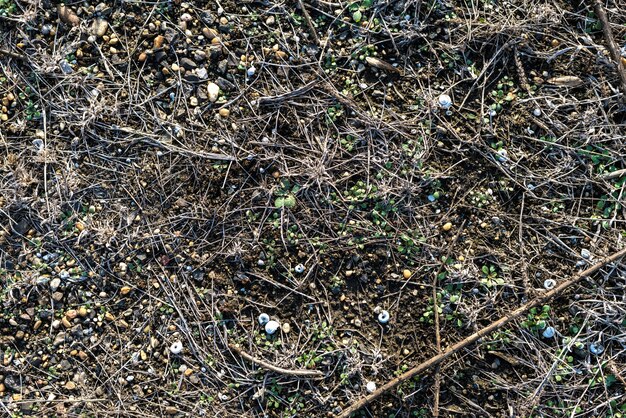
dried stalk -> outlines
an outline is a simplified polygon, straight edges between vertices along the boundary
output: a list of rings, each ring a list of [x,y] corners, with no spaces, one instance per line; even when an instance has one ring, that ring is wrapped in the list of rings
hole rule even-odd
[[[291,376],[303,377],[310,378],[320,378],[325,377],[323,373],[317,370],[297,369],[285,369],[271,364],[263,360],[256,358],[249,354],[243,351],[238,347],[229,343],[229,348],[243,358],[248,361],[254,363],[263,368],[280,374]]]
[[[432,357],[401,375],[393,379],[372,393],[353,403],[336,417],[341,418],[347,418],[354,412],[364,407],[387,392],[393,389],[402,383],[438,364],[473,343],[499,329],[522,315],[531,308],[540,305],[544,304],[584,278],[596,272],[603,267],[610,263],[614,262],[626,254],[626,248],[624,248],[564,282],[552,289],[524,304],[507,315],[495,321],[461,341],[451,346],[444,352]]]
[[[626,94],[626,74],[622,60],[620,50],[615,41],[606,12],[601,0],[595,0],[595,11],[602,23],[604,37],[610,51],[613,59],[616,62],[618,75],[620,76],[622,90],[625,96]]]

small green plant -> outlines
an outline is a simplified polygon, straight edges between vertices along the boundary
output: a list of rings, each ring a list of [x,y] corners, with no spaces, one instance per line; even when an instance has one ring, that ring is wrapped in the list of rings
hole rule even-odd
[[[550,318],[551,309],[549,305],[544,305],[540,308],[536,307],[531,308],[528,313],[526,319],[521,323],[522,327],[536,333],[546,328],[547,322]]]
[[[363,13],[369,9],[373,5],[373,0],[363,0],[360,2],[355,2],[348,6],[348,10],[351,14],[352,20],[356,23],[360,23],[363,18]]]
[[[502,111],[503,107],[513,101],[516,97],[517,91],[514,81],[507,76],[504,76],[501,81],[497,84],[496,89],[491,91],[491,97],[493,101],[490,107],[492,111],[498,112]]]
[[[12,0],[0,0],[0,16],[8,17],[16,12],[16,5],[14,1]]]
[[[296,362],[303,367],[308,369],[312,369],[316,367],[317,363],[319,363],[322,359],[322,357],[318,355],[315,351],[309,351],[303,353],[296,358]]]
[[[407,230],[407,232],[400,235],[398,240],[397,251],[401,254],[408,256],[417,255],[420,251],[421,248],[420,243],[424,238],[418,235],[415,231],[411,230]]]
[[[481,269],[482,277],[480,282],[489,288],[505,284],[504,278],[499,277],[497,268],[493,265],[483,265]]]
[[[34,103],[31,99],[27,101],[25,111],[26,115],[26,119],[30,121],[33,120],[39,119],[41,117],[41,113],[39,110],[39,105]]]
[[[352,135],[348,134],[344,136],[341,136],[339,142],[342,148],[349,152],[352,152],[355,148],[359,141],[359,139]]]
[[[292,186],[288,179],[282,178],[279,187],[274,191],[275,201],[275,208],[294,208],[296,205],[296,199],[295,194],[300,190],[300,186],[296,184]]]
[[[332,106],[327,109],[327,123],[330,124],[334,123],[337,119],[343,116],[344,112],[343,108],[341,104],[337,104],[333,106]]]
[[[496,202],[496,198],[494,197],[493,190],[488,188],[482,188],[478,190],[473,190],[469,192],[468,196],[471,204],[478,208],[488,207]]]

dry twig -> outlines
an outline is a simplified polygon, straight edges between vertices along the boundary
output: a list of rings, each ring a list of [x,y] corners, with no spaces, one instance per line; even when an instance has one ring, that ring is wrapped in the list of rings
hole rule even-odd
[[[248,354],[235,345],[229,344],[229,348],[236,353],[246,360],[256,364],[268,370],[273,371],[277,373],[285,375],[302,377],[311,378],[321,378],[325,375],[323,373],[317,370],[297,369],[285,369],[271,364],[263,360],[254,357]]]
[[[405,381],[439,364],[444,360],[450,357],[462,349],[495,331],[519,317],[531,308],[545,303],[584,278],[596,272],[603,267],[617,260],[626,255],[626,247],[599,262],[552,289],[517,308],[510,313],[471,335],[463,340],[451,346],[442,353],[432,357],[406,372],[390,381],[372,393],[353,403],[336,417],[341,418],[347,418],[354,412],[362,408]]]
[[[604,37],[612,56],[616,63],[618,74],[621,80],[621,85],[624,95],[626,95],[626,75],[619,48],[616,43],[613,35],[607,15],[601,0],[595,0],[595,11],[602,23]]]

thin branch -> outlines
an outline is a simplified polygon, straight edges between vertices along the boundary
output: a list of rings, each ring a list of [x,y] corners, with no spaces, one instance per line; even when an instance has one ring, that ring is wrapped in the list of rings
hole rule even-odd
[[[4,55],[12,58],[24,61],[26,60],[26,56],[8,50],[2,49],[0,47],[0,55]]]
[[[311,34],[313,37],[317,45],[319,45],[320,41],[315,28],[313,24],[312,20],[302,0],[298,0],[299,7],[301,8],[304,17],[310,30]]]
[[[606,12],[601,0],[595,0],[595,11],[602,23],[604,37],[612,56],[616,63],[619,77],[620,75],[622,91],[626,97],[626,74],[622,60],[620,50],[615,41]]]
[[[256,358],[249,354],[248,354],[235,345],[229,344],[229,348],[240,356],[244,359],[248,361],[256,364],[261,367],[266,369],[280,374],[292,376],[312,378],[321,378],[325,375],[320,371],[316,370],[298,369],[285,369],[271,364],[263,360]]]
[[[540,305],[544,304],[584,278],[596,272],[606,265],[615,261],[626,255],[626,248],[625,248],[602,260],[586,270],[563,282],[561,284],[517,308],[507,315],[495,321],[461,341],[451,346],[444,352],[432,357],[406,372],[390,381],[372,393],[353,403],[336,417],[341,418],[347,418],[354,412],[366,406],[387,392],[393,389],[402,383],[438,364],[473,343],[499,329],[522,315],[531,308]]]

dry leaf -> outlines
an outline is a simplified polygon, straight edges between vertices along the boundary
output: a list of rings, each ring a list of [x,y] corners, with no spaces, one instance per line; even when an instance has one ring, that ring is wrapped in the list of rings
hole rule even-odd
[[[60,19],[63,23],[70,24],[75,26],[80,23],[80,19],[70,8],[63,4],[59,4],[57,7],[57,11]]]
[[[579,86],[583,84],[583,80],[576,76],[561,76],[557,77],[554,77],[548,80],[548,83],[561,87],[575,87]]]
[[[377,58],[371,57],[366,57],[366,62],[373,67],[387,71],[394,72],[398,72],[399,74],[400,70],[399,69],[384,61]]]

